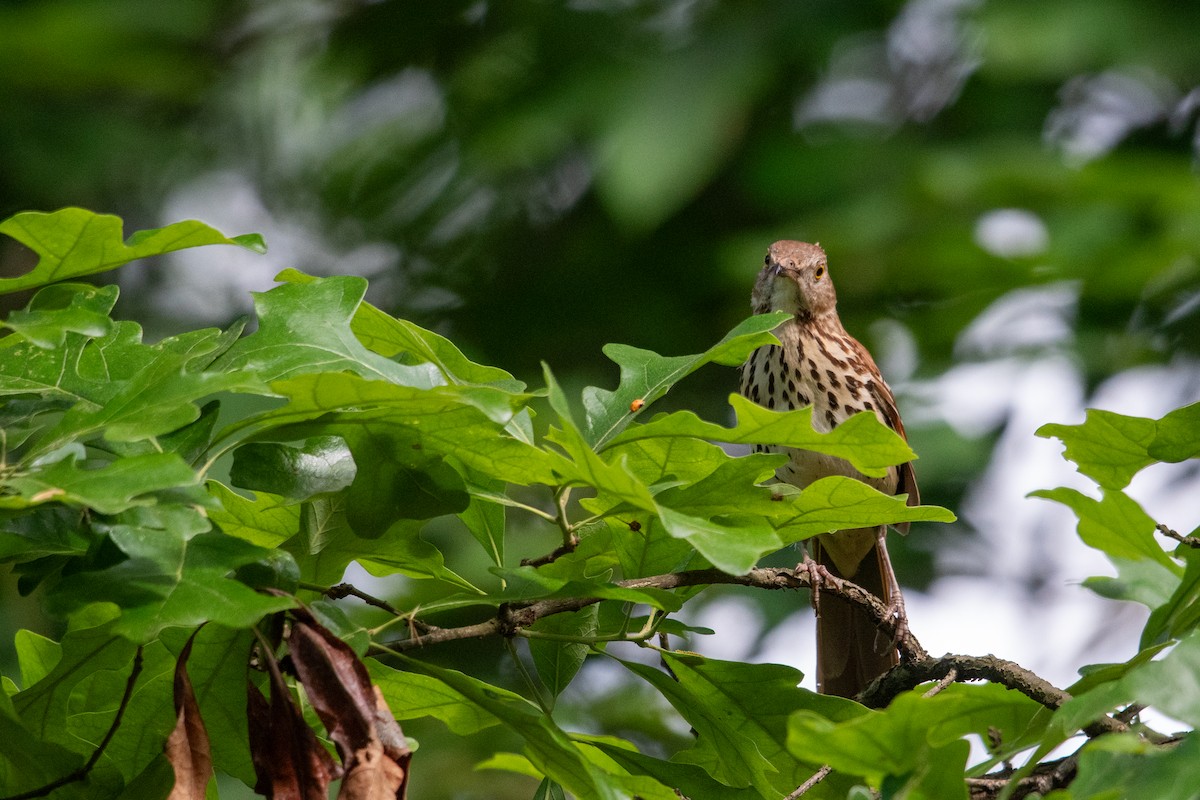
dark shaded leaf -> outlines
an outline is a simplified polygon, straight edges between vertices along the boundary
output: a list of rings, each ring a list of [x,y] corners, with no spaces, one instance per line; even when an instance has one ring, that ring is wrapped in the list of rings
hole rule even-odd
[[[299,499],[306,499],[317,494],[336,492],[348,486],[354,481],[357,470],[356,462],[345,441],[340,436],[323,436],[306,439],[300,446],[262,442],[245,444],[235,450],[230,471],[230,482],[236,487]]]

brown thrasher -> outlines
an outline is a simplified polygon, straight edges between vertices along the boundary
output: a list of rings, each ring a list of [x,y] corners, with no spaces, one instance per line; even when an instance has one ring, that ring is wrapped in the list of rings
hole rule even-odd
[[[752,293],[754,313],[784,311],[793,315],[773,331],[783,345],[757,348],[742,367],[740,391],[747,398],[770,409],[787,410],[812,405],[812,424],[817,431],[828,431],[855,413],[869,411],[902,436],[906,435],[893,396],[868,351],[844,329],[836,310],[836,293],[829,275],[826,253],[817,245],[790,240],[772,243]],[[817,681],[820,692],[853,698],[874,679],[897,663],[895,643],[879,633],[867,614],[837,596],[822,596],[817,608]],[[812,539],[815,564],[876,594],[903,617],[902,597],[885,545],[886,526],[835,531]],[[791,457],[776,473],[779,480],[803,488],[821,478],[834,475],[854,477],[887,494],[908,493],[908,505],[920,504],[911,462],[890,469],[885,477],[868,478],[842,459],[805,450],[758,445],[757,452],[785,452]],[[907,523],[895,527],[907,533]]]

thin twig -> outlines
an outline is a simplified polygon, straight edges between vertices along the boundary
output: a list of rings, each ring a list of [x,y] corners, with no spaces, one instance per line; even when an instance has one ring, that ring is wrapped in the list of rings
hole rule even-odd
[[[1180,534],[1164,524],[1160,523],[1156,525],[1156,530],[1169,538],[1173,539],[1191,548],[1200,548],[1200,538],[1193,536],[1187,536]]]
[[[329,599],[340,599],[350,596],[356,597],[369,605],[379,608],[391,614],[400,616],[400,612],[388,602],[361,591],[356,587],[347,583],[341,583],[324,589],[316,588]]]
[[[123,695],[109,729],[86,763],[72,772],[41,787],[0,799],[1,800],[28,800],[48,795],[55,790],[71,783],[83,780],[97,764],[117,731],[130,702],[136,682],[143,667],[143,649],[140,644],[136,650],[130,674],[127,679]]]
[[[785,797],[784,800],[796,800],[822,781],[829,775],[832,770],[831,765],[824,765],[811,776],[803,783]]]
[[[951,667],[945,676],[922,695],[925,698],[930,698],[935,696],[944,690],[950,685],[956,681],[958,674],[956,667]]]
[[[522,559],[519,565],[524,566],[540,567],[553,562],[562,556],[567,555],[575,551],[579,543],[578,537],[572,534],[570,539],[549,553],[539,557],[528,559]]]

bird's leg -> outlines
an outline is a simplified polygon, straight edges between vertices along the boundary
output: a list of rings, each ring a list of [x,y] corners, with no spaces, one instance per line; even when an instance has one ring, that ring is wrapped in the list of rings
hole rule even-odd
[[[897,645],[907,634],[909,629],[905,604],[899,583],[890,559],[886,554],[886,526],[879,526],[876,532],[877,546],[882,556],[882,576],[888,599],[886,604],[889,616],[894,620],[895,628],[892,639],[893,646]]]

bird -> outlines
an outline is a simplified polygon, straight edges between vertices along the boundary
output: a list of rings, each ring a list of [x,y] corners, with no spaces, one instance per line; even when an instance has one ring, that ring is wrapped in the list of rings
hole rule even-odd
[[[893,394],[868,350],[845,330],[837,311],[837,301],[825,251],[817,244],[786,240],[771,244],[752,292],[752,310],[757,314],[782,311],[792,315],[772,331],[781,344],[762,346],[753,351],[740,370],[740,393],[753,402],[778,412],[812,406],[812,427],[827,432],[858,412],[868,411],[902,437],[907,438]],[[814,590],[817,619],[817,683],[819,692],[852,698],[899,661],[895,641],[879,632],[867,613],[847,601],[827,594],[819,599]],[[900,626],[906,625],[902,596],[886,547],[886,525],[824,533],[810,540],[814,568],[856,583],[879,597],[896,615]],[[843,459],[807,450],[756,444],[757,452],[785,452],[790,459],[776,470],[776,480],[804,488],[823,477],[841,475],[857,479],[889,495],[907,494],[908,506],[921,502],[911,462],[890,468],[883,477],[867,477]],[[894,527],[907,534],[907,522]]]

